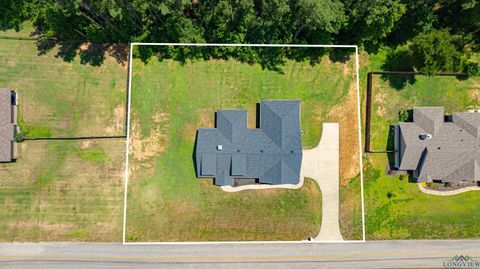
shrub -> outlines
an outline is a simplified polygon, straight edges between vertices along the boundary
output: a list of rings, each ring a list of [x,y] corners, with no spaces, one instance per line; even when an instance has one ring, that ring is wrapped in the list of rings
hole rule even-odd
[[[23,141],[25,137],[23,133],[21,132],[19,133],[15,133],[15,134],[14,138],[15,142],[21,142]]]
[[[404,110],[403,108],[399,110],[398,114],[398,118],[400,122],[405,122],[410,121],[410,114],[411,114],[409,110],[405,109]]]

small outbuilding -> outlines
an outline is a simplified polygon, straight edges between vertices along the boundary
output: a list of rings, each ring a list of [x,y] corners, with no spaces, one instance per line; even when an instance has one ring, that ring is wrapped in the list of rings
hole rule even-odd
[[[16,92],[11,89],[7,88],[0,88],[0,162],[10,162],[14,161],[17,157],[17,150],[16,145],[15,136],[18,131],[17,120],[17,103],[18,97]]]

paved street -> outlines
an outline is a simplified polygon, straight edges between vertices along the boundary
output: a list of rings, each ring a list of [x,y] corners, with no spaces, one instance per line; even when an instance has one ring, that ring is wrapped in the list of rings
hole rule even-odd
[[[423,268],[443,268],[443,263],[456,255],[469,255],[473,260],[480,261],[480,240],[439,241],[370,241],[366,243],[309,243],[289,244],[285,243],[265,244],[245,244],[171,245],[128,245],[104,243],[0,243],[0,268],[67,268],[71,269],[82,268]]]

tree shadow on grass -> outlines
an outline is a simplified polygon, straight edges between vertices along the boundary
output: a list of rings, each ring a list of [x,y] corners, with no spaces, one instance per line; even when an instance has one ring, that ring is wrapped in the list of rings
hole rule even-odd
[[[38,55],[45,55],[51,51],[57,50],[56,51],[55,57],[63,59],[66,62],[70,62],[74,61],[76,57],[79,57],[80,63],[86,65],[99,66],[103,64],[107,55],[112,57],[120,64],[125,64],[128,60],[128,49],[129,45],[126,43],[117,43],[113,44],[107,43],[87,43],[79,41],[59,41],[55,39],[39,39],[36,44],[37,45]]]
[[[387,54],[387,56],[382,66],[381,65],[382,70],[393,71],[403,71],[410,72],[414,71],[411,54],[407,51],[403,49],[396,49]],[[415,83],[416,80],[415,75],[401,74],[382,74],[381,78],[384,80],[388,80],[390,86],[397,90],[402,90],[406,85]]]
[[[213,59],[220,60],[225,60],[234,59],[240,62],[252,65],[257,63],[265,70],[270,70],[283,74],[284,70],[282,68],[288,59],[299,62],[308,61],[310,65],[314,66],[320,63],[323,56],[328,55],[332,61],[346,63],[350,58],[351,50],[344,49],[320,48],[311,48],[269,47],[224,47],[200,46],[134,46],[134,57],[139,59],[146,64],[152,59],[152,55],[156,56],[157,60],[162,61],[171,59],[178,62],[182,65],[197,60],[209,60]]]

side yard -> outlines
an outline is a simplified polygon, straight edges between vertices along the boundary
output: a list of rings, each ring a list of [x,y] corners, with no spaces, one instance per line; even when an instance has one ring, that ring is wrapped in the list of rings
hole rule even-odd
[[[0,86],[14,88],[19,94],[19,124],[27,137],[56,137],[89,136],[123,135],[125,122],[125,103],[127,70],[116,62],[113,58],[107,58],[100,67],[82,64],[77,56],[69,63],[58,57],[59,47],[43,55],[39,55],[35,41],[0,39]]]
[[[0,241],[120,241],[122,232],[123,198],[124,140],[73,141],[25,141],[19,144],[19,159],[14,163],[0,163]],[[9,87],[19,91],[19,122],[27,137],[107,136],[124,134],[125,114],[126,70],[113,59],[105,59],[104,64],[98,67],[82,64],[77,56],[68,62],[57,56],[58,47],[44,55],[39,55],[35,42],[30,40],[0,39],[0,87]]]
[[[309,179],[301,190],[259,190],[236,193],[226,193],[212,184],[211,179],[196,179],[192,157],[196,130],[200,127],[213,127],[215,110],[221,108],[232,108],[247,109],[249,114],[249,128],[255,128],[255,104],[263,99],[301,99],[301,124],[304,132],[303,143],[306,148],[315,146],[319,141],[321,134],[321,123],[327,121],[348,121],[353,117],[352,125],[356,127],[356,104],[355,73],[353,60],[346,63],[334,63],[325,58],[314,67],[305,62],[288,62],[282,68],[283,74],[273,71],[263,70],[260,66],[244,64],[234,61],[215,60],[188,62],[184,64],[171,60],[159,61],[151,58],[147,65],[135,58],[133,62],[132,95],[132,131],[127,220],[127,241],[192,241],[277,240],[303,240],[318,233],[321,215],[321,194],[317,185]],[[350,152],[341,159],[342,172],[342,182],[347,190],[353,192],[357,187],[350,179],[358,177],[358,134],[350,127],[348,132],[341,129],[342,151]],[[358,227],[355,218],[362,215],[342,215],[342,227],[348,227],[345,239],[361,239],[361,221]],[[351,196],[343,195],[343,201],[352,205],[353,210],[360,210],[360,193],[358,184],[358,201],[351,201]]]

